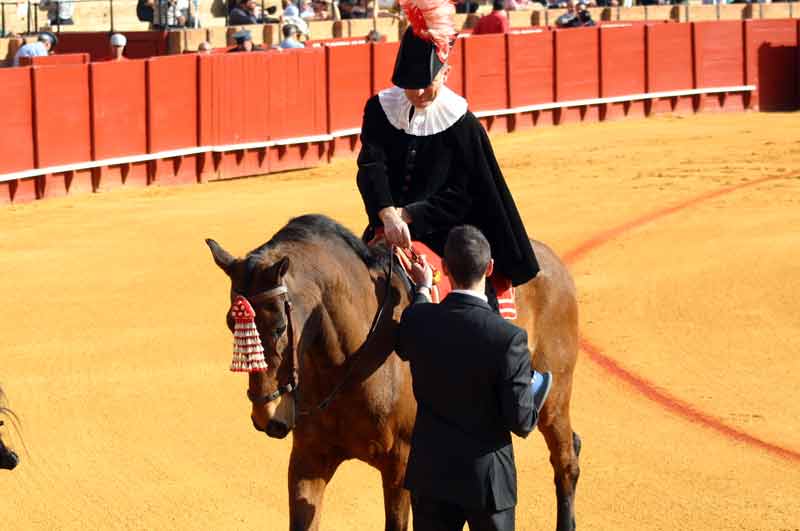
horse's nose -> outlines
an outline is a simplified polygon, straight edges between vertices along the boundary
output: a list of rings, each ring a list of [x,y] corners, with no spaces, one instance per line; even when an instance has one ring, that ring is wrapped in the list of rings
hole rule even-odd
[[[259,426],[255,418],[251,416],[251,420],[255,429],[258,431],[264,432],[265,430]]]
[[[19,459],[16,453],[7,449],[0,457],[0,469],[12,470],[19,464]]]
[[[266,434],[270,437],[279,439],[283,439],[288,435],[289,431],[289,427],[285,423],[275,420],[271,420],[268,424],[266,430]]]

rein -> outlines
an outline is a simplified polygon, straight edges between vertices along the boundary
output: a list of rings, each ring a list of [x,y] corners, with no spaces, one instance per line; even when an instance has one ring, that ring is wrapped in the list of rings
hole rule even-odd
[[[289,296],[288,288],[283,284],[275,288],[247,297],[243,295],[254,307],[258,304],[285,295],[284,307],[287,320],[287,346],[290,363],[289,370],[289,376],[286,383],[267,395],[254,396],[248,388],[247,395],[248,399],[256,406],[262,406],[271,402],[286,394],[295,394],[296,404],[300,403],[299,374],[302,370],[302,356],[299,356],[296,348],[292,312],[293,305]],[[344,375],[331,391],[320,403],[308,410],[300,410],[295,404],[293,416],[305,416],[310,415],[317,411],[324,411],[345,386],[363,355],[352,358]],[[389,256],[389,263],[385,290],[383,299],[377,309],[364,342],[365,345],[374,334],[380,321],[390,295],[394,266],[394,254],[393,249]]]

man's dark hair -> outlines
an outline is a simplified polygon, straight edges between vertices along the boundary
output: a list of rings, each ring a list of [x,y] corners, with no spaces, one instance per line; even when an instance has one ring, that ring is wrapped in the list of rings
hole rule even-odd
[[[505,0],[493,0],[493,10],[498,11],[504,10],[505,8]]]
[[[282,30],[284,38],[288,38],[292,35],[298,33],[298,29],[296,25],[292,24],[288,24],[283,26]]]
[[[491,251],[489,243],[483,234],[475,226],[463,225],[454,228],[449,232],[444,251],[444,259],[450,274],[455,282],[461,286],[468,286],[477,282],[482,278],[491,259]]]

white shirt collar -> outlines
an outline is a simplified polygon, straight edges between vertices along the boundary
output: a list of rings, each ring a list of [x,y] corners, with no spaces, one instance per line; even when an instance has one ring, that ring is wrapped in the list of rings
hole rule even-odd
[[[442,86],[435,100],[425,109],[415,109],[413,117],[409,120],[412,104],[406,95],[404,89],[394,86],[378,93],[379,101],[390,123],[394,127],[414,136],[427,136],[439,133],[447,129],[457,122],[467,111],[467,103],[465,99],[458,95],[446,86]]]
[[[488,297],[483,293],[474,290],[454,289],[450,293],[456,293],[471,296],[480,299],[484,302],[488,303]]]

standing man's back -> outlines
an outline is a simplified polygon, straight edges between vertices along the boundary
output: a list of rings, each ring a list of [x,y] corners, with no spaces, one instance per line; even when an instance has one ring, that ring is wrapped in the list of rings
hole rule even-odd
[[[452,230],[445,246],[445,271],[456,289],[440,304],[423,304],[424,288],[404,314],[399,329],[397,352],[411,363],[413,387],[418,407],[405,483],[412,494],[415,531],[462,529],[464,522],[469,522],[471,531],[513,529],[516,498],[516,473],[510,432],[525,438],[532,430],[551,383],[549,373],[543,376],[543,385],[535,393],[531,386],[532,371],[526,333],[492,311],[484,294],[485,277],[493,268],[488,242],[475,227],[462,226]]]

